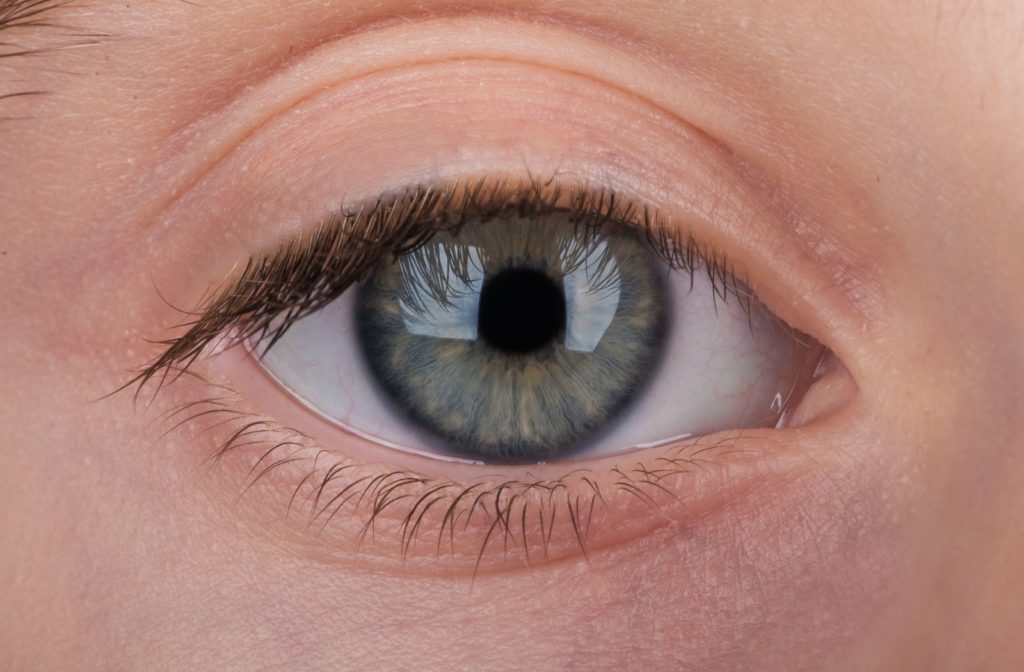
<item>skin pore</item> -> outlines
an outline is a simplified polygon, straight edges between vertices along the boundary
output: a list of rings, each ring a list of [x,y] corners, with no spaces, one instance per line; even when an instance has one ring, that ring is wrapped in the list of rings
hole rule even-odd
[[[0,665],[3,669],[902,670],[1018,669],[1024,660],[1022,436],[1024,229],[1024,7],[1012,2],[884,2],[552,0],[380,0],[114,3],[100,1],[59,5],[0,32],[0,252]],[[587,463],[604,496],[582,543],[571,502],[590,485],[564,465],[473,467],[398,453],[331,427],[283,396],[239,350],[198,360],[189,376],[108,396],[163,351],[156,341],[181,335],[183,316],[249,259],[302,234],[340,208],[415,185],[499,174],[582,178],[657,209],[671,225],[724,255],[774,314],[834,352],[786,427],[727,433],[671,448],[688,459],[713,447],[638,498],[616,484],[670,454],[664,446]],[[464,516],[445,554],[433,542],[447,533],[442,504],[421,519],[425,543],[395,533],[410,509],[391,506],[368,536],[366,512],[343,508],[323,526],[304,513],[312,463],[324,498],[397,471],[435,480],[400,483],[394,492],[420,498],[432,485],[486,483],[492,513],[529,511],[519,522]],[[258,479],[265,440],[210,460],[251,417],[305,454]],[[558,525],[532,521],[552,504],[523,483],[562,482]],[[211,412],[179,427],[180,408]],[[0,0],[1,17],[34,5]],[[333,466],[347,466],[340,480],[323,479]]]

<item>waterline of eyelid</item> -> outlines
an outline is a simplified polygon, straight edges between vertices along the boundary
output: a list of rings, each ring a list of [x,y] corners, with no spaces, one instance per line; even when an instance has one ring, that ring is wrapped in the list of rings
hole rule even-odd
[[[290,395],[306,409],[314,414],[323,421],[354,437],[363,439],[381,447],[395,450],[442,463],[482,466],[505,466],[501,463],[495,463],[469,459],[448,454],[419,449],[384,439],[366,431],[357,428],[324,413],[293,390],[277,377],[266,367],[259,366],[259,369],[273,385]],[[602,454],[602,459],[637,451],[663,447],[698,437],[690,432],[652,441],[632,444],[615,451]],[[250,340],[243,340],[244,348],[248,356],[256,360],[260,357],[258,349]],[[575,463],[583,463],[584,459],[557,460],[557,464],[570,467]],[[540,465],[555,464],[542,460],[533,464]]]
[[[287,506],[285,518],[308,517],[307,522],[290,528],[301,536],[304,530],[343,549],[351,547],[372,562],[386,559],[415,562],[416,571],[445,572],[445,567],[460,568],[470,574],[497,572],[583,556],[629,540],[684,516],[695,517],[743,494],[759,471],[760,451],[740,450],[736,444],[745,437],[738,433],[703,441],[699,438],[631,462],[605,462],[581,466],[560,462],[558,472],[545,477],[522,469],[483,471],[477,466],[460,481],[449,474],[432,477],[417,470],[377,461],[360,463],[284,426],[232,406],[230,389],[218,386],[213,399],[204,398],[211,392],[203,379],[195,378],[203,387],[204,400],[195,401],[195,393],[156,420],[210,435],[218,449],[204,462],[233,477],[241,477],[238,501],[247,496],[259,501],[274,490],[273,483],[284,485],[280,499],[265,500],[267,504]],[[734,454],[741,458],[727,471],[713,469],[718,457]],[[237,415],[230,423],[208,413],[207,404],[221,414]],[[676,477],[696,478],[683,494]],[[261,534],[268,524],[264,514],[254,516]],[[379,532],[365,538],[366,531],[376,527]],[[747,473],[740,465],[751,465],[754,471]]]

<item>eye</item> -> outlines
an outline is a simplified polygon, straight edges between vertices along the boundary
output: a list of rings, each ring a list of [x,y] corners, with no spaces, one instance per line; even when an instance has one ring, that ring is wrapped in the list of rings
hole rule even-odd
[[[784,461],[803,449],[775,430],[793,417],[795,431],[849,393],[843,366],[824,366],[825,348],[773,315],[720,252],[695,238],[685,223],[565,172],[543,182],[495,175],[413,187],[350,206],[275,248],[255,254],[197,309],[196,316],[129,385],[169,387],[177,405],[164,409],[159,421],[194,436],[229,482],[263,502],[282,504],[286,516],[304,511],[308,521],[286,535],[311,530],[358,554],[373,549],[375,562],[414,559],[427,571],[441,558],[459,571],[498,571],[612,546],[688,516],[699,516],[771,478],[768,458]]]
[[[724,261],[703,259],[692,241],[682,246],[644,231],[620,217],[635,209],[584,210],[582,198],[566,207],[525,207],[513,198],[492,214],[458,215],[458,226],[441,230],[369,266],[362,281],[300,319],[279,318],[250,341],[267,372],[301,402],[327,420],[383,444],[418,453],[488,463],[535,463],[610,454],[723,430],[776,425],[807,384],[822,349],[775,319],[730,272]]]
[[[665,99],[679,88],[658,79],[641,89],[620,69],[586,51],[567,69],[560,48],[542,65],[509,49],[490,52],[494,25],[466,23],[450,59],[430,46],[426,60],[414,49],[383,71],[377,50],[367,52],[368,70],[340,76],[349,60],[329,46],[322,81],[288,70],[219,122],[203,175],[160,217],[160,235],[185,235],[195,255],[155,276],[154,311],[191,306],[190,316],[149,337],[162,340],[131,382],[164,435],[174,435],[211,469],[211,495],[244,494],[246,518],[262,533],[272,524],[312,552],[341,550],[344,562],[412,560],[418,571],[501,571],[622,546],[668,524],[685,526],[769,498],[764,487],[784,489],[821,457],[809,449],[841,418],[854,418],[857,387],[837,356],[817,370],[823,347],[773,316],[769,309],[841,352],[854,320],[812,233],[800,225],[773,170],[734,148],[730,133],[709,133],[704,118]],[[548,306],[519,320],[515,303]],[[464,54],[463,32],[485,48]]]

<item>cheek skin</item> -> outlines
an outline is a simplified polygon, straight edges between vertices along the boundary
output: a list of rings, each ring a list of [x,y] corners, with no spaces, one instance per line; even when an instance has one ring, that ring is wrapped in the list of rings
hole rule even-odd
[[[21,542],[13,561],[35,568],[27,582],[39,594],[72,595],[79,607],[60,615],[36,608],[22,609],[20,627],[71,647],[53,646],[32,660],[51,660],[51,669],[115,666],[138,670],[153,660],[170,660],[174,669],[250,667],[254,663],[292,667],[313,661],[338,669],[573,669],[618,669],[639,660],[649,669],[733,670],[748,667],[794,669],[878,654],[871,643],[896,626],[888,609],[905,597],[906,522],[896,515],[907,503],[893,496],[907,468],[894,459],[900,448],[879,438],[837,430],[820,438],[827,446],[816,469],[801,473],[782,488],[764,486],[708,518],[666,527],[639,542],[527,572],[479,577],[476,581],[396,576],[312,562],[240,529],[236,513],[206,490],[224,483],[195,461],[181,461],[186,445],[154,442],[153,426],[125,396],[82,408],[93,385],[86,382],[54,394],[59,376],[87,381],[87,352],[78,352],[64,369],[25,387],[24,393],[46,405],[19,413],[21,430],[32,436],[49,436],[47,464],[30,460],[2,471],[4,492],[16,494],[21,510],[5,510],[4,526]],[[249,663],[239,663],[238,651],[248,651]],[[55,413],[69,420],[53,427]]]
[[[338,664],[370,667],[379,662],[378,653],[345,649],[334,633],[366,632],[368,622],[386,640],[389,664],[398,669],[417,664],[455,669],[574,669],[619,669],[641,659],[647,669],[675,669],[682,665],[709,670],[762,669],[796,669],[850,659],[854,640],[875,640],[880,595],[892,598],[890,536],[870,523],[880,513],[869,506],[832,508],[830,484],[799,484],[799,496],[761,503],[778,509],[778,516],[739,511],[731,523],[722,527],[668,530],[635,548],[597,560],[592,566],[580,563],[522,577],[480,580],[473,588],[423,581],[414,592],[373,581],[338,582],[327,575],[299,568],[293,578],[309,588],[308,595],[346,595],[346,603],[313,597],[317,621],[297,623],[275,619],[274,649],[283,662],[293,655],[320,651]],[[356,596],[366,619],[354,617],[348,596]],[[290,605],[275,602],[272,611],[289,613]]]
[[[114,650],[125,669],[139,669],[153,659],[173,660],[180,670],[238,666],[237,651],[246,650],[261,664],[294,667],[297,661],[321,661],[338,669],[571,669],[574,663],[590,669],[615,669],[641,659],[649,669],[742,669],[747,666],[793,670],[878,652],[858,650],[898,624],[885,619],[890,606],[905,597],[900,569],[907,556],[904,522],[894,514],[906,505],[892,496],[903,473],[878,455],[896,448],[862,435],[855,444],[841,445],[838,431],[830,448],[844,457],[823,459],[819,470],[805,472],[782,489],[766,486],[709,519],[666,527],[639,542],[596,554],[589,563],[579,559],[517,574],[479,577],[477,582],[347,571],[335,565],[309,562],[239,529],[235,513],[204,493],[205,468],[182,469],[173,444],[152,449],[152,428],[133,421],[130,401],[124,400],[86,412],[68,413],[78,426],[98,428],[69,434],[70,425],[51,434],[54,460],[44,472],[36,472],[18,500],[35,505],[10,521],[28,557],[43,557],[32,577],[92,608],[70,610],[65,622],[48,611],[26,610],[21,621],[29,629],[75,645],[71,650],[55,647],[47,655],[74,655],[72,667],[103,667]],[[75,407],[73,399],[51,395],[52,413]],[[22,426],[38,435],[47,421],[45,416],[24,419]],[[54,502],[76,502],[58,517],[53,517]],[[112,451],[108,431],[123,438]],[[16,482],[4,482],[8,492],[20,489]],[[68,668],[66,660],[54,662],[53,669]]]

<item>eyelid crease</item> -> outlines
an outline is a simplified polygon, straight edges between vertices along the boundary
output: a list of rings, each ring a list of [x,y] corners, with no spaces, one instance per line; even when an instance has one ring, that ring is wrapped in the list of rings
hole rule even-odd
[[[194,318],[174,327],[188,329],[183,335],[157,342],[166,349],[117,391],[137,384],[139,390],[154,377],[164,381],[174,368],[186,371],[209,345],[216,343],[217,350],[254,340],[263,352],[269,350],[297,320],[321,309],[362,278],[385,254],[399,257],[416,249],[441,230],[455,232],[470,221],[486,221],[505,214],[536,218],[560,210],[568,212],[575,225],[586,229],[612,225],[631,226],[671,269],[693,274],[704,269],[719,301],[734,296],[748,313],[759,303],[724,255],[668,222],[657,211],[618,197],[614,190],[565,181],[557,175],[548,180],[490,176],[436,185],[416,186],[343,211],[320,223],[312,232],[283,243],[276,251],[250,258],[244,267],[193,311],[182,311]]]
[[[300,63],[322,46],[396,28],[407,28],[421,23],[445,21],[472,21],[513,22],[571,33],[647,61],[656,60],[668,61],[669,57],[642,35],[626,32],[623,27],[607,21],[599,22],[589,13],[573,13],[554,7],[535,7],[525,11],[485,4],[440,3],[436,6],[403,7],[399,9],[383,8],[373,5],[366,7],[351,7],[336,16],[337,20],[317,23],[315,32],[299,34],[290,38],[285,49],[269,54],[260,62],[254,63],[251,53],[247,58],[244,71],[231,77],[229,85],[215,87],[216,93],[228,102],[240,92],[253,90],[281,71]],[[218,106],[211,113],[222,111]],[[69,0],[52,0],[63,3]]]
[[[623,35],[610,27],[595,26],[582,19],[530,13],[531,22],[524,22],[521,15],[486,9],[471,12],[462,7],[451,12],[428,11],[367,21],[326,40],[319,40],[293,62],[292,58],[274,61],[273,70],[260,80],[238,88],[242,93],[232,97],[207,114],[171,131],[162,147],[166,157],[160,161],[160,174],[181,173],[184,181],[176,186],[174,194],[187,193],[210,169],[274,119],[332,87],[414,67],[469,60],[499,62],[512,61],[594,81],[631,98],[639,98],[674,123],[721,149],[727,148],[718,135],[688,119],[674,99],[682,94],[664,98],[639,88],[637,74],[642,71],[647,79],[663,81],[664,71],[658,69],[657,60],[643,40]],[[435,21],[445,25],[458,21],[457,39],[438,43],[436,37],[399,38],[403,47],[392,53],[379,49],[377,32],[387,34]],[[515,33],[491,35],[480,30],[482,22],[497,21],[532,31],[542,31],[551,45],[558,45],[558,49],[541,48],[535,41],[527,59],[520,52],[519,38]],[[140,222],[158,222],[176,199],[162,202]],[[629,61],[594,57],[594,48],[612,47]],[[287,67],[301,67],[307,75],[296,81],[288,78]],[[196,145],[211,148],[200,164],[192,165],[197,156]],[[224,142],[204,143],[196,140],[212,132],[213,137],[225,135]],[[334,51],[336,45],[356,50],[339,61]],[[623,65],[628,61],[632,76],[624,77]],[[676,86],[673,91],[692,91],[693,86]],[[311,78],[308,73],[319,70],[325,73]],[[688,70],[687,75],[696,78],[700,73]],[[263,89],[273,89],[268,99]],[[245,73],[253,74],[248,62]],[[321,60],[333,66],[325,69]],[[213,87],[222,93],[226,87]]]

